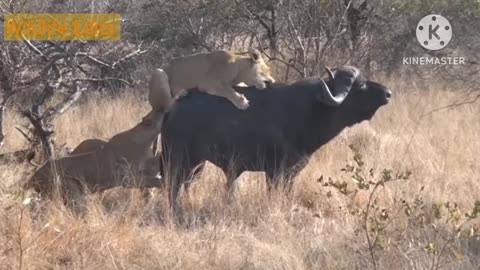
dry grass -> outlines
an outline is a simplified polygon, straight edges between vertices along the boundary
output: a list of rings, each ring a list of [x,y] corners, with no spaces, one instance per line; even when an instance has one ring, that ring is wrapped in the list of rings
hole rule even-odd
[[[425,221],[418,225],[404,216],[394,219],[385,232],[385,244],[375,248],[376,263],[379,269],[478,269],[480,262],[480,239],[473,237],[459,237],[454,230],[455,226],[443,220],[434,220],[428,209],[434,202],[457,202],[461,211],[471,209],[480,196],[480,107],[478,103],[438,112],[419,118],[422,114],[461,98],[465,94],[433,89],[420,91],[407,84],[408,91],[401,91],[398,84],[394,89],[394,98],[391,104],[381,109],[371,123],[363,123],[345,131],[331,143],[315,154],[309,165],[296,180],[293,199],[278,192],[266,199],[263,174],[246,172],[239,178],[234,204],[226,206],[222,202],[224,177],[216,167],[210,165],[192,188],[189,200],[184,200],[191,220],[184,226],[175,225],[167,214],[166,191],[153,191],[153,198],[145,206],[138,191],[117,189],[107,193],[104,197],[97,195],[90,197],[90,211],[84,221],[74,218],[56,202],[49,203],[47,210],[38,220],[33,220],[29,208],[23,206],[17,195],[16,183],[26,176],[30,168],[12,164],[0,168],[1,183],[0,188],[0,269],[126,269],[364,269],[373,267],[365,237],[361,228],[362,218],[349,212],[355,209],[365,209],[370,193],[362,190],[344,197],[334,188],[322,186],[317,180],[321,175],[349,183],[349,190],[355,188],[348,175],[340,171],[347,162],[351,163],[353,155],[350,145],[363,155],[366,166],[375,170],[390,169],[397,171],[412,170],[410,181],[389,183],[378,191],[378,206],[387,209],[392,216],[405,210],[397,205],[400,198],[412,203],[422,188],[423,208],[415,210]],[[131,94],[115,99],[93,99],[88,103],[63,115],[56,124],[57,142],[74,146],[84,139],[94,137],[106,138],[135,124],[149,108]],[[22,120],[12,113],[7,118],[7,151],[21,148],[24,143],[12,128]]]

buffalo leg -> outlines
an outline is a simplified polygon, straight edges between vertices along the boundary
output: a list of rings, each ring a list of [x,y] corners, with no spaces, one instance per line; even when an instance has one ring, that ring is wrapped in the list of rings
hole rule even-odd
[[[270,167],[270,165],[266,170],[266,176],[267,192],[270,194],[273,188],[277,189],[281,180],[288,181],[289,175],[285,172],[289,171],[285,168],[284,162],[279,162],[279,164],[274,165]]]
[[[169,203],[173,213],[175,216],[178,212],[179,206],[178,197],[178,195],[180,187],[180,183],[179,182],[175,180],[171,180],[169,186]]]
[[[187,196],[188,196],[189,192],[189,188],[191,183],[200,176],[201,172],[202,173],[205,166],[205,162],[202,162],[200,163],[194,167],[193,171],[188,178],[188,181],[185,181],[184,184],[184,191]]]
[[[81,181],[72,178],[67,180],[70,184],[68,187],[63,187],[62,195],[65,206],[72,211],[75,216],[80,217],[84,217],[87,212],[87,200],[86,195],[87,197],[86,191]]]
[[[194,167],[193,172],[186,179],[190,179],[183,182],[185,194],[188,195],[188,192],[191,182],[190,180],[196,179],[203,171],[205,166],[205,162],[199,162],[199,164]],[[165,159],[161,157],[160,156],[159,168],[159,172],[163,179],[162,184],[165,182]],[[180,189],[180,187],[177,188]]]
[[[169,159],[164,166],[167,165],[167,170],[165,170],[165,177],[167,177],[169,185],[169,201],[172,212],[176,216],[180,210],[178,197],[181,186],[189,181],[195,168],[200,162],[185,158],[181,154],[176,156],[172,156],[172,159]],[[187,188],[188,190],[188,183]],[[166,159],[163,160],[166,161]]]
[[[292,166],[279,166],[280,168],[275,170],[275,169],[266,171],[267,189],[270,194],[272,187],[277,188],[281,180],[283,180],[284,187],[288,194],[292,190],[293,180],[303,168],[307,165],[308,161],[302,161]]]
[[[266,172],[266,176],[267,192],[271,193],[272,189],[278,189],[279,183],[283,180],[284,189],[288,192],[291,190],[292,185],[292,181],[295,176],[296,175],[287,174],[281,171],[277,171],[279,172]]]
[[[239,176],[239,172],[237,170],[231,169],[226,172],[225,171],[226,181],[226,189],[225,198],[227,203],[231,203],[232,199],[233,199],[234,185],[234,184],[236,180]]]

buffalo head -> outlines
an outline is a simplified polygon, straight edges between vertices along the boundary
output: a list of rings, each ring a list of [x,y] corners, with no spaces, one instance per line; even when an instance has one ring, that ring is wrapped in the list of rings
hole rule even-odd
[[[379,107],[388,103],[392,94],[390,90],[385,86],[376,82],[368,80],[360,71],[358,68],[351,66],[345,66],[332,70],[325,66],[329,78],[325,81],[321,80],[321,88],[317,96],[320,102],[327,105],[335,107],[341,107],[349,112],[353,115],[364,116],[368,119],[372,116]]]

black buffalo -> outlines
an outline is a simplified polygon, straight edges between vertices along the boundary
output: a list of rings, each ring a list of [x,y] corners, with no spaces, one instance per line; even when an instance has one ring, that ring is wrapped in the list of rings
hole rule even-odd
[[[366,79],[356,67],[345,66],[332,71],[327,68],[329,79],[309,78],[290,84],[274,84],[263,90],[259,90],[252,87],[236,87],[235,90],[245,95],[250,101],[250,107],[246,110],[238,110],[224,98],[210,95],[197,91],[192,91],[177,102],[166,116],[162,130],[162,153],[160,169],[162,174],[169,179],[169,196],[171,208],[177,209],[177,198],[180,186],[184,184],[187,193],[189,180],[207,160],[223,170],[227,177],[228,192],[234,180],[244,171],[262,171],[266,172],[268,188],[279,182],[279,176],[288,184],[306,164],[313,153],[336,136],[345,128],[371,118],[380,107],[388,103],[392,93],[383,85]]]

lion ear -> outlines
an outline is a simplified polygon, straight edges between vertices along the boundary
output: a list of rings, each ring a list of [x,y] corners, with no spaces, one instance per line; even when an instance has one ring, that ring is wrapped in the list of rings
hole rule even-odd
[[[249,51],[249,54],[253,61],[255,62],[259,62],[261,60],[261,56],[260,51],[259,51],[256,49],[251,48]]]

